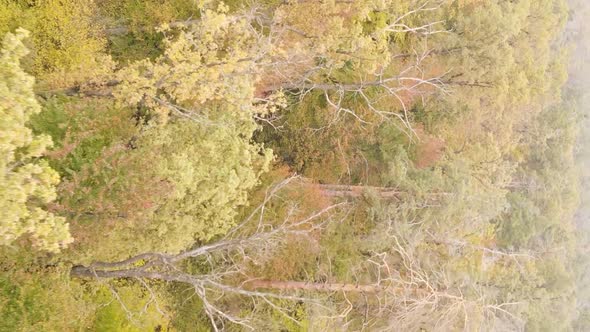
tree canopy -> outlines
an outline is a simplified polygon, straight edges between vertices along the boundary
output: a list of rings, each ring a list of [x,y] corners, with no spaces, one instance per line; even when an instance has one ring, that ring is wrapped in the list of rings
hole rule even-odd
[[[0,103],[2,135],[1,148],[2,159],[0,165],[2,175],[0,192],[2,217],[1,232],[1,244],[8,245],[24,235],[30,235],[35,246],[43,250],[56,251],[72,241],[65,218],[57,216],[46,210],[45,205],[56,199],[56,185],[59,181],[59,175],[44,161],[39,159],[51,145],[51,139],[46,135],[35,135],[26,125],[32,114],[40,112],[41,108],[35,98],[33,90],[34,78],[23,71],[20,66],[20,60],[28,51],[21,41],[30,34],[27,30],[20,29],[14,34],[9,33],[4,38],[0,55]]]
[[[0,1],[0,33],[5,35],[0,58],[0,217],[0,330],[233,331],[241,330],[296,331],[376,330],[441,331],[585,331],[590,321],[587,216],[586,85],[588,48],[584,22],[590,12],[582,1],[550,0],[419,0],[342,0],[182,1],[176,0]]]

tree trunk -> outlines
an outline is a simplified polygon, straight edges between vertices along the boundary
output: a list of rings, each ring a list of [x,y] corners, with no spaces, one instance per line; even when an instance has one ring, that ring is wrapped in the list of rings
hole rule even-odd
[[[381,187],[371,186],[349,185],[320,184],[319,184],[316,185],[324,195],[331,197],[352,197],[354,198],[362,196],[362,194],[368,191],[373,191],[377,193],[381,198],[395,198],[399,199],[399,196],[405,193],[405,192],[394,189],[396,188]]]
[[[392,187],[385,187],[362,185],[323,184],[312,183],[313,179],[303,178],[304,185],[317,187],[326,197],[339,197],[356,198],[360,197],[367,192],[375,192],[380,198],[402,200],[404,194],[412,194],[405,191],[400,191],[399,189]],[[442,197],[452,195],[452,193],[446,192],[431,192],[426,195],[431,199],[437,200]]]
[[[247,283],[245,287],[256,289],[291,290],[305,290],[309,291],[332,292],[342,291],[347,292],[377,293],[384,290],[384,287],[373,285],[366,285],[347,283],[319,283],[296,281],[259,280],[254,280]]]

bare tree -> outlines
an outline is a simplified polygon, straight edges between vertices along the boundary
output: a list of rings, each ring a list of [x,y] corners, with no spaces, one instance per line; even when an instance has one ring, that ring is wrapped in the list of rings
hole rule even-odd
[[[449,73],[430,74],[424,65],[434,52],[428,46],[427,37],[433,34],[449,32],[439,27],[445,22],[440,21],[428,22],[415,26],[405,21],[419,15],[439,10],[443,3],[438,1],[424,1],[413,9],[401,14],[386,26],[372,33],[372,38],[378,40],[380,34],[402,33],[415,35],[421,41],[407,53],[399,52],[392,43],[387,50],[368,55],[358,54],[353,50],[336,49],[319,52],[314,52],[314,40],[320,40],[321,36],[303,31],[282,20],[267,19],[272,48],[292,50],[263,63],[259,90],[265,93],[278,90],[285,90],[296,96],[303,98],[314,91],[322,94],[329,107],[335,111],[334,123],[341,115],[348,114],[363,123],[396,119],[403,125],[399,127],[411,137],[417,136],[409,122],[409,106],[416,98],[423,99],[433,93],[450,93],[445,77]],[[355,62],[358,68],[376,68],[371,71],[358,70],[357,74],[343,81],[337,80],[339,68],[333,62]],[[351,15],[346,11],[353,8],[351,4],[345,5],[341,8],[342,16]],[[309,45],[304,52],[296,51],[297,45]],[[356,106],[350,105],[346,100],[356,100]]]
[[[199,297],[214,330],[223,330],[228,322],[255,331],[257,324],[256,309],[265,305],[293,320],[285,307],[286,302],[304,303],[314,308],[318,319],[335,322],[354,329],[377,330],[432,328],[436,330],[461,329],[468,330],[477,324],[491,326],[498,320],[518,321],[507,307],[515,304],[495,303],[480,285],[454,285],[442,268],[434,269],[421,263],[410,238],[404,238],[393,221],[387,225],[383,240],[386,250],[372,250],[350,271],[351,279],[340,280],[329,271],[323,280],[313,277],[303,280],[271,280],[255,274],[258,266],[264,266],[281,245],[287,245],[289,237],[306,238],[313,242],[321,232],[346,218],[350,203],[338,203],[327,206],[314,213],[303,215],[294,207],[289,209],[285,218],[279,222],[268,220],[266,215],[267,205],[274,199],[280,199],[279,191],[297,178],[289,178],[269,190],[263,202],[239,225],[222,238],[177,254],[157,253],[144,253],[119,262],[95,262],[87,266],[74,266],[71,272],[72,277],[102,280],[120,278],[136,280],[155,297],[146,280],[182,283],[190,286],[194,295]],[[252,312],[247,314],[233,310],[226,302],[237,298],[251,304]],[[188,260],[198,261],[205,267],[198,273],[187,270],[184,263]],[[327,257],[327,263],[318,263],[330,266],[333,258]]]
[[[419,46],[408,53],[397,52],[392,45],[376,54],[366,56],[357,54],[355,49],[342,49],[337,45],[319,51],[323,29],[314,34],[303,31],[288,20],[273,12],[254,6],[234,15],[233,20],[247,20],[257,54],[249,54],[236,62],[249,63],[248,70],[230,73],[235,76],[258,76],[254,104],[273,102],[266,97],[276,91],[287,91],[291,94],[302,98],[314,91],[323,95],[329,107],[335,111],[334,122],[345,113],[364,123],[396,119],[403,125],[399,126],[411,137],[417,137],[409,121],[409,106],[415,98],[423,98],[433,93],[448,93],[446,73],[433,74],[425,70],[424,64],[434,52],[428,47],[427,36],[448,32],[441,28],[443,21],[424,22],[414,26],[408,21],[427,13],[436,12],[442,5],[442,1],[420,1],[415,8],[401,14],[386,26],[373,33],[375,39],[380,34],[404,33],[413,35],[420,40]],[[61,90],[40,92],[41,96],[57,93],[95,97],[112,97],[115,89],[126,80],[122,77],[105,82],[93,82]],[[343,82],[335,82],[334,75],[339,69],[333,62],[357,61],[360,67],[371,67],[377,64],[376,69],[355,75]],[[358,4],[353,1],[336,1],[334,5],[344,20],[349,19]],[[275,10],[289,11],[298,7],[322,3],[318,1],[289,1],[278,6]],[[189,31],[199,25],[199,20],[173,22],[169,27]],[[226,64],[214,62],[210,63],[200,63],[196,66],[220,67]],[[172,78],[171,73],[157,79],[160,85]],[[127,28],[119,27],[109,32],[114,33],[125,33]],[[187,116],[187,112],[177,112],[175,107],[171,112],[179,116]],[[357,100],[357,107],[345,101]],[[344,37],[340,35],[333,37],[337,40]],[[171,102],[175,99],[160,98]],[[259,121],[266,118],[258,116]],[[229,76],[224,73],[224,80]]]
[[[254,304],[264,303],[283,313],[283,309],[276,302],[281,300],[302,301],[315,304],[314,300],[294,295],[288,295],[267,291],[260,291],[248,284],[256,278],[249,274],[249,266],[262,264],[272,256],[275,248],[283,243],[287,236],[308,236],[323,229],[334,217],[335,210],[345,207],[344,203],[330,205],[319,211],[303,217],[297,218],[298,211],[295,207],[290,209],[286,217],[282,222],[276,223],[269,221],[264,217],[266,206],[277,194],[279,190],[293,180],[291,177],[269,190],[265,199],[244,222],[237,226],[225,236],[217,241],[176,254],[158,253],[143,253],[118,262],[95,262],[87,266],[74,266],[71,271],[71,276],[79,278],[95,278],[99,280],[117,278],[124,278],[137,280],[146,287],[145,280],[156,280],[188,284],[193,288],[194,294],[200,298],[215,331],[224,329],[225,324],[229,322],[253,329],[252,317],[245,317],[227,310],[218,300],[226,296],[240,296],[249,298]],[[183,267],[183,263],[190,259],[198,260],[209,267],[201,274],[194,274],[186,271]]]

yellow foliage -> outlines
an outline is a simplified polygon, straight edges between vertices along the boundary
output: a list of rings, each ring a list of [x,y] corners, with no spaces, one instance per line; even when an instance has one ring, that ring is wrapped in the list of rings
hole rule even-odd
[[[20,68],[20,60],[28,51],[21,41],[29,34],[27,30],[18,29],[16,35],[10,33],[6,35],[0,55],[0,138],[0,244],[9,245],[24,234],[30,234],[36,247],[50,251],[59,251],[61,247],[72,242],[65,219],[46,211],[42,207],[56,198],[55,186],[59,181],[59,175],[43,161],[37,161],[51,144],[51,139],[47,136],[36,136],[25,126],[30,116],[41,111],[33,92],[34,79]]]
[[[96,22],[95,15],[96,8],[93,0],[72,1],[52,0],[19,5],[7,0],[0,0],[0,33],[10,32],[18,27],[23,27],[31,31],[32,37],[30,41],[31,57],[26,63],[26,69],[41,79],[49,87],[67,86],[92,79],[96,80],[113,70],[114,62],[105,54],[106,40],[102,34],[101,26]]]

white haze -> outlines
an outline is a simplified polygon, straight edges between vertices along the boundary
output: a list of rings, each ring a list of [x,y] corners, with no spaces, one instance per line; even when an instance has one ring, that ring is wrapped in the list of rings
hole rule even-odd
[[[580,174],[580,206],[576,215],[576,224],[579,231],[577,259],[574,268],[577,272],[577,286],[576,293],[578,314],[588,313],[590,309],[590,0],[570,0],[570,17],[567,24],[565,37],[567,44],[571,45],[571,56],[568,82],[564,94],[565,98],[575,103],[578,116],[579,131],[576,149],[576,159]]]

